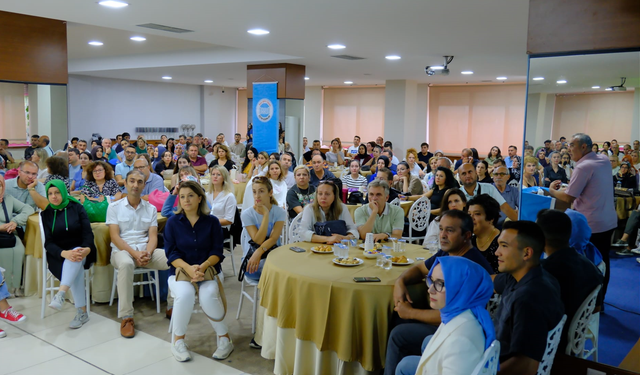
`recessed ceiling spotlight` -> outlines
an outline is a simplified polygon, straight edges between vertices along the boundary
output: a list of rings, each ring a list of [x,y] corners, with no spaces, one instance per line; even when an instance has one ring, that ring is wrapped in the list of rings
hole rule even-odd
[[[593,86],[590,88],[595,89],[600,89],[600,86]]]
[[[305,75],[304,80],[309,80],[310,78],[306,76]]]
[[[247,31],[249,33],[255,35],[265,35],[270,33],[269,31],[264,29],[261,29],[257,28],[259,29],[251,29]]]
[[[146,41],[146,38],[144,37],[138,36],[134,36],[130,38],[130,40],[139,42]]]
[[[461,74],[466,75],[471,75],[475,72],[471,71],[462,71]]]
[[[346,46],[339,44],[333,44],[326,46],[331,49],[336,49],[334,50],[342,49],[346,48]]]
[[[351,81],[344,81],[344,84],[348,84],[349,85],[354,83]]]
[[[387,59],[390,60],[397,60],[401,59],[401,56],[395,55],[389,55],[384,57]]]
[[[544,80],[544,77],[535,77],[531,79],[534,81],[539,81]]]
[[[555,83],[560,84],[566,84],[567,82],[567,81],[563,79],[561,80],[557,80],[557,82]]]
[[[104,1],[99,1],[98,4],[106,7],[115,8],[120,8],[127,7],[129,4],[123,1],[113,0],[102,0]]]
[[[205,83],[213,83],[213,80],[204,80]]]
[[[501,76],[499,77],[497,77],[496,80],[498,80],[502,81],[507,80],[507,77]]]
[[[163,76],[162,79],[166,80],[170,80],[173,78],[170,76]]]
[[[89,45],[96,46],[102,46],[103,44],[103,42],[97,41],[92,41],[88,42]]]
[[[609,87],[610,88],[606,88],[605,91],[612,91],[613,89]]]

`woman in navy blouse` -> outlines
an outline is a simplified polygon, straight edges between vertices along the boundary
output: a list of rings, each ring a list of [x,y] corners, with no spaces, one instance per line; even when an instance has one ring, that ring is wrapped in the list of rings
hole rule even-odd
[[[199,283],[199,304],[207,316],[221,321],[209,320],[217,335],[217,349],[213,355],[213,359],[225,359],[230,355],[234,348],[228,333],[228,327],[222,320],[224,316],[224,308],[216,280],[204,281],[204,272],[210,266],[214,267],[222,280],[221,265],[224,258],[223,251],[223,238],[222,228],[217,218],[210,215],[204,190],[197,182],[185,181],[179,185],[179,202],[176,214],[168,219],[164,232],[166,254],[170,268],[169,287],[175,299],[172,316],[172,353],[176,359],[181,362],[191,359],[184,339],[195,301],[195,288],[191,282]],[[175,268],[183,268],[192,279],[192,282],[175,280]]]

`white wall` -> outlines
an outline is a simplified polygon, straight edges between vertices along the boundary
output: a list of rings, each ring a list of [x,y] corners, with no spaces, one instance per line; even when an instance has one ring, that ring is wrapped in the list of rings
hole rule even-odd
[[[321,139],[321,128],[322,106],[322,86],[305,86],[304,113],[304,119],[302,125],[302,135],[308,138],[309,142],[309,148],[314,139]]]
[[[190,85],[109,79],[75,75],[70,75],[68,88],[69,104],[69,135],[87,139],[95,132],[105,136],[114,137],[118,134],[127,131],[135,138],[135,127],[178,127],[182,124],[195,124],[197,130],[202,128],[202,107],[200,86]],[[235,113],[235,93],[234,102],[228,110]]]
[[[223,93],[223,88],[215,86],[204,86],[202,91],[203,129],[203,134],[208,137],[214,139],[220,133],[224,133],[226,141],[230,144],[233,142],[233,136],[235,132],[236,124],[236,88],[225,88]],[[246,101],[244,105],[246,108]]]

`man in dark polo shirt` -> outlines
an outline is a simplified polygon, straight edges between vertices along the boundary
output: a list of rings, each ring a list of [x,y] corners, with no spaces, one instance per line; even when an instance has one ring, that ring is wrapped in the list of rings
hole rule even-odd
[[[562,318],[564,311],[560,295],[560,288],[556,279],[541,267],[540,260],[545,244],[544,233],[538,225],[529,221],[506,221],[499,239],[499,247],[496,253],[499,263],[499,273],[494,280],[494,290],[503,296],[493,319],[496,324],[496,336],[500,343],[500,375],[510,374],[527,375],[535,375],[539,365],[543,358],[546,347],[548,332],[554,329]]]
[[[385,375],[394,375],[399,362],[406,356],[420,356],[422,343],[426,337],[435,333],[441,322],[439,310],[414,308],[406,286],[424,282],[424,281],[437,257],[446,256],[461,256],[469,259],[481,265],[490,274],[494,274],[490,265],[477,248],[473,247],[471,243],[471,237],[473,233],[473,220],[467,213],[456,210],[444,211],[439,225],[441,249],[433,256],[424,262],[419,262],[401,274],[394,284],[394,298],[395,310],[401,319],[413,321],[400,324],[393,328],[389,336],[386,356]]]
[[[385,167],[379,169],[376,176],[377,180],[387,181],[390,186],[393,184],[393,174],[390,169]],[[402,194],[399,191],[390,187],[389,191],[389,195],[387,200],[388,204],[397,198]],[[368,204],[368,194],[365,194],[364,201],[365,204]]]
[[[547,258],[541,262],[543,268],[558,280],[560,287],[561,297],[567,317],[559,345],[559,351],[564,351],[568,341],[568,328],[577,310],[593,290],[603,282],[603,275],[592,262],[569,245],[572,229],[572,223],[570,217],[562,211],[546,209],[540,211],[537,216],[537,223],[544,232],[546,242],[544,250]]]

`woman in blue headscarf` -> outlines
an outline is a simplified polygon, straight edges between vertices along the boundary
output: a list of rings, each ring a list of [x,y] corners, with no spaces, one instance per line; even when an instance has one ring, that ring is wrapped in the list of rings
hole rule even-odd
[[[480,361],[486,348],[495,340],[495,330],[490,316],[485,307],[493,293],[493,283],[487,271],[476,263],[463,257],[441,257],[436,260],[427,277],[428,290],[431,308],[440,310],[442,322],[435,334],[430,337],[421,357],[416,363],[417,356],[405,357],[398,366],[396,374],[444,374],[449,375],[470,374]],[[417,362],[417,369],[413,367]]]

